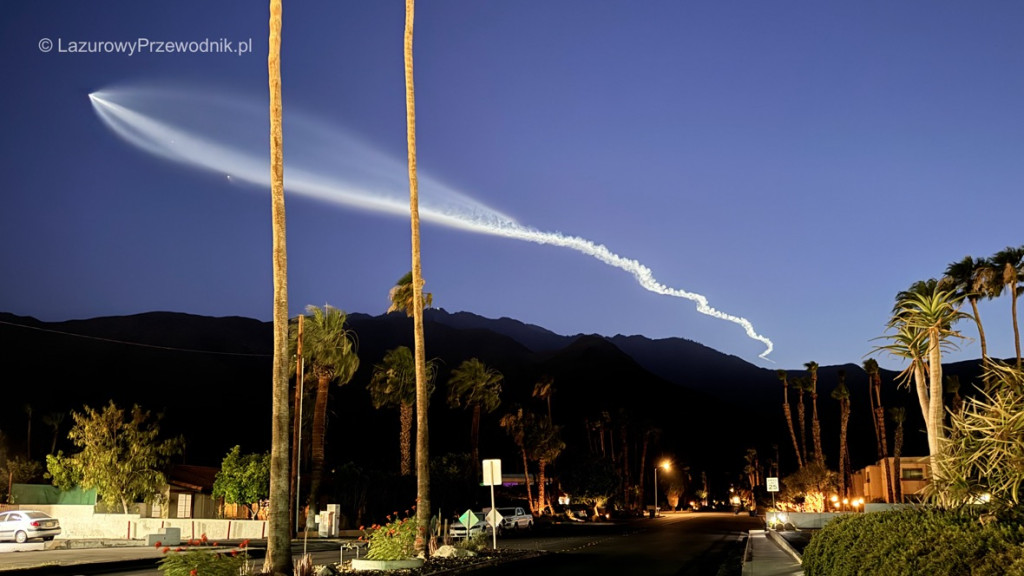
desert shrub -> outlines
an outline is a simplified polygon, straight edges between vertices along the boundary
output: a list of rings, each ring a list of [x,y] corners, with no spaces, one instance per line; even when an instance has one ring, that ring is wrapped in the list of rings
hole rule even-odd
[[[1024,576],[1024,525],[1005,519],[982,524],[976,512],[915,508],[840,517],[829,523],[813,537],[804,552],[803,565],[806,576],[837,576],[867,574],[886,576],[909,576],[923,574],[939,576]]]

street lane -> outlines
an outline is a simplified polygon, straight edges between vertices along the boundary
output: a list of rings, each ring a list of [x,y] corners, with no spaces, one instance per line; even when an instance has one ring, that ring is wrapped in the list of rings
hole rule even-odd
[[[535,544],[552,553],[539,558],[474,571],[475,576],[521,576],[524,572],[534,576],[587,576],[611,574],[655,576],[664,575],[680,576],[715,575],[729,557],[740,553],[743,539],[749,530],[764,527],[758,518],[728,513],[681,513],[630,525],[633,529],[624,532],[555,538],[538,543],[523,540],[521,546],[531,548]],[[509,540],[507,547],[517,546]]]

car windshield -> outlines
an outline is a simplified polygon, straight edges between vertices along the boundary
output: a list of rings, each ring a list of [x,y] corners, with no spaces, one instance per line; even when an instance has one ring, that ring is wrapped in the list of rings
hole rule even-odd
[[[41,512],[25,512],[25,516],[30,519],[48,519],[51,517],[46,514]]]

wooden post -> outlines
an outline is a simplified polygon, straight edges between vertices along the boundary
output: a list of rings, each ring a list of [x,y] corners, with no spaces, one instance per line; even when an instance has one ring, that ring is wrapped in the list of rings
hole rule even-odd
[[[293,431],[292,450],[290,503],[289,501],[290,513],[289,517],[295,521],[295,533],[299,530],[298,508],[299,486],[298,479],[301,455],[301,412],[300,408],[303,394],[303,387],[302,336],[304,315],[300,314],[298,318],[296,364],[296,383],[293,413]]]

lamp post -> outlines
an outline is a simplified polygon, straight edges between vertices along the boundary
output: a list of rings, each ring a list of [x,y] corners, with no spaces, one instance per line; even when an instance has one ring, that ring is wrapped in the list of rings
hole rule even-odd
[[[666,471],[670,469],[670,464],[667,460],[654,467],[654,507],[653,512],[655,517],[659,516],[658,511],[658,493],[657,472],[658,468],[664,468]]]

